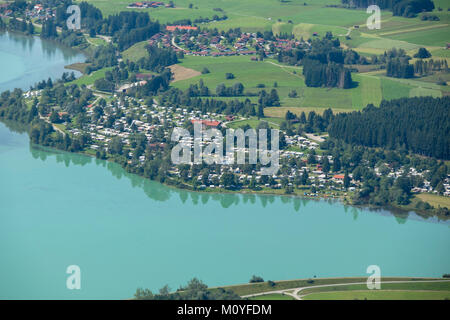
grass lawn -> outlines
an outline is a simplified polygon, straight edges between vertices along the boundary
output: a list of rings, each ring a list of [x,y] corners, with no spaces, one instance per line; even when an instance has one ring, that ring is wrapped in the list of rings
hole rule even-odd
[[[431,52],[434,57],[445,58],[450,58],[450,50],[446,49],[434,49],[436,50],[432,50]]]
[[[265,108],[266,116],[275,117],[284,117],[287,110],[299,114],[303,111],[307,112],[311,111],[322,112],[327,108],[331,108],[336,112],[346,112],[362,109],[370,103],[378,106],[382,99],[390,100],[403,97],[426,96],[440,97],[447,88],[428,81],[424,81],[420,79],[399,79],[386,77],[383,71],[352,74],[354,80],[359,86],[349,89],[325,88],[318,88],[306,87],[300,67],[281,65],[276,61],[269,59],[263,62],[251,61],[249,56],[221,57],[204,57],[186,56],[178,65],[201,72],[205,66],[210,70],[210,74],[202,74],[185,80],[177,81],[173,86],[184,90],[192,84],[198,84],[200,78],[214,92],[218,84],[223,83],[228,86],[232,86],[235,82],[241,82],[244,86],[246,91],[256,93],[263,89],[269,92],[274,86],[274,82],[278,83],[276,89],[280,97],[281,107]],[[235,74],[235,79],[227,80],[224,75],[228,72]],[[289,93],[294,90],[298,93],[296,98],[288,98]],[[258,88],[259,84],[264,84],[265,88]],[[251,97],[252,102],[256,101],[256,97]],[[247,97],[238,97],[241,101]]]
[[[383,77],[381,78],[382,90],[382,94],[384,99],[388,100],[395,99],[403,97],[409,97],[409,94],[413,86],[393,80],[392,79],[392,78]]]
[[[381,80],[379,77],[369,76],[360,74],[356,74],[352,77],[354,81],[358,81],[358,90],[353,90],[352,95],[352,105],[355,109],[359,109],[366,106],[371,103],[378,106],[382,99],[382,93]]]
[[[318,285],[328,284],[351,283],[365,282],[368,279],[365,277],[352,277],[350,278],[335,278],[313,279],[299,279],[295,280],[275,281],[275,286],[268,285],[268,282],[255,283],[251,283],[227,286],[223,288],[225,288],[233,291],[237,294],[241,296],[277,290],[282,290],[294,288],[307,287]],[[415,282],[410,278],[389,278],[385,277],[380,281],[406,281],[411,280],[411,284]],[[414,278],[418,280],[422,278],[420,278]],[[429,278],[424,280],[430,280]],[[414,283],[418,285],[420,283]],[[446,290],[450,291],[450,289]]]
[[[305,40],[312,38],[314,32],[317,32],[318,37],[322,37],[329,31],[333,33],[333,35],[344,35],[347,33],[347,29],[339,26],[322,25],[306,23],[301,23],[294,26],[292,32],[297,39],[303,38]]]
[[[136,62],[140,59],[143,58],[148,57],[148,53],[146,49],[147,44],[148,46],[148,41],[143,41],[138,43],[137,43],[132,46],[126,50],[122,52],[122,56],[124,60],[128,60]]]
[[[105,16],[127,10],[142,11],[148,12],[151,17],[163,23],[184,19],[193,19],[201,17],[211,17],[216,14],[220,16],[223,13],[212,10],[215,8],[221,8],[228,17],[228,20],[207,24],[221,30],[239,27],[246,31],[269,30],[279,19],[283,22],[287,22],[290,20],[295,24],[303,23],[318,24],[336,26],[350,26],[355,24],[364,23],[367,18],[366,10],[350,10],[338,8],[326,8],[325,5],[334,4],[339,4],[340,0],[315,0],[304,5],[305,0],[294,0],[283,2],[272,0],[217,0],[213,1],[207,0],[179,0],[175,1],[176,8],[172,9],[165,8],[149,9],[128,9],[125,7],[133,1],[125,0],[86,0],[100,9]],[[187,8],[191,2],[193,5],[193,9]]]
[[[112,67],[109,67],[98,70],[97,70],[88,75],[84,75],[77,79],[71,82],[69,82],[69,84],[86,85],[86,86],[94,84],[95,80],[102,78],[105,76],[106,71],[111,70],[112,70]]]
[[[92,44],[97,46],[102,45],[106,45],[108,44],[107,41],[101,38],[97,37],[93,38],[87,35],[86,34],[86,38],[88,42]]]
[[[310,294],[302,298],[305,300],[356,300],[354,299],[363,300],[436,300],[445,300],[450,298],[450,291],[399,291],[377,290],[367,290],[363,291],[354,291],[332,292],[316,293]]]
[[[446,282],[419,282],[411,281],[406,283],[381,283],[381,290],[367,290],[367,286],[364,284],[359,284],[340,286],[320,287],[307,289],[301,292],[301,295],[305,295],[302,299],[309,300],[336,300],[359,299],[397,299],[401,300],[424,299],[444,299],[450,297],[450,281]]]
[[[263,118],[259,120],[257,118],[253,118],[245,120],[238,120],[227,124],[227,127],[235,129],[239,128],[243,126],[248,125],[252,128],[256,129],[258,125],[261,121],[264,121],[268,123],[270,128],[274,129],[278,129],[280,124],[283,120],[283,119],[278,118],[274,118],[266,117],[268,118]]]
[[[429,29],[398,33],[394,35],[387,35],[390,39],[406,41],[412,43],[420,45],[439,46],[443,47],[447,44],[449,40],[450,26],[442,27]]]
[[[450,198],[448,197],[436,195],[434,194],[423,193],[416,195],[416,197],[423,201],[428,203],[436,208],[440,206],[441,207],[445,207],[450,209]]]
[[[291,296],[283,294],[266,294],[268,295],[256,296],[249,299],[251,300],[296,300]]]

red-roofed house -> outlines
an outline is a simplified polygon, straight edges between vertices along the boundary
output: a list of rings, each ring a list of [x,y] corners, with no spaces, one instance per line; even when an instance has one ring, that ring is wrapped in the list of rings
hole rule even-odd
[[[216,127],[220,126],[221,122],[220,121],[210,120],[191,120],[192,125],[193,124],[197,123],[201,123],[203,125],[207,127]]]
[[[166,30],[169,31],[175,31],[176,29],[181,30],[196,30],[199,28],[192,26],[186,26],[176,25],[174,26],[166,26]]]

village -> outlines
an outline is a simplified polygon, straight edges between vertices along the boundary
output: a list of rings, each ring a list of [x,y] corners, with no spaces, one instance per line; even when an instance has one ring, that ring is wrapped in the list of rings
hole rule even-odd
[[[219,57],[224,56],[249,55],[254,55],[259,52],[263,52],[264,56],[269,57],[273,56],[273,50],[276,49],[287,51],[297,47],[309,47],[309,42],[292,39],[287,39],[275,38],[275,40],[265,40],[261,34],[253,33],[242,33],[234,39],[229,39],[219,33],[208,30],[200,30],[197,26],[179,25],[166,26],[166,33],[161,32],[151,37],[148,41],[149,45],[160,45],[164,47],[173,49],[176,52],[181,52],[186,55]],[[255,56],[251,59],[257,59]]]
[[[139,2],[135,2],[128,5],[127,8],[134,9],[139,9],[156,8],[163,7],[170,8],[174,8],[174,5],[172,1],[166,4],[164,2],[154,1],[141,1]]]
[[[90,153],[101,158],[100,153],[108,153],[114,140],[122,144],[123,152],[129,165],[140,167],[144,166],[149,149],[154,154],[161,153],[170,144],[171,134],[175,127],[186,127],[187,123],[201,123],[204,129],[213,128],[221,130],[228,128],[231,123],[248,119],[244,118],[207,112],[203,114],[199,111],[186,108],[163,106],[154,98],[152,105],[145,105],[144,100],[126,96],[121,96],[116,93],[104,108],[104,114],[99,115],[96,106],[101,97],[85,107],[88,122],[81,128],[74,128],[63,112],[57,114],[66,121],[61,123],[64,131],[75,137],[81,135],[89,135]],[[190,169],[189,173],[181,172],[186,169],[171,163],[168,172],[170,178],[177,180],[196,181],[196,189],[210,191],[218,189],[233,188],[238,186],[222,184],[224,173],[234,173],[241,189],[263,189],[267,192],[284,189],[289,190],[300,185],[307,186],[301,195],[315,197],[340,198],[357,191],[362,187],[361,182],[353,177],[353,173],[336,172],[330,173],[330,168],[324,168],[323,156],[320,152],[320,142],[327,138],[308,134],[290,136],[283,132],[287,146],[280,151],[280,170],[272,176],[261,175],[261,167],[251,168],[247,165],[239,165],[232,162],[226,155],[221,164],[212,166],[197,173],[194,180]],[[387,176],[396,179],[401,176],[420,177],[423,181],[422,187],[412,187],[411,193],[437,193],[424,177],[427,171],[409,167],[406,172],[404,166],[394,169],[385,163],[375,168],[376,176]],[[191,138],[181,139],[182,144],[192,148],[195,141],[203,148],[213,141],[204,135],[199,142]],[[138,135],[145,140],[147,146],[145,150],[136,147],[135,139]],[[23,93],[28,100],[40,96],[40,90]],[[450,177],[444,180],[445,196],[450,196]],[[327,164],[333,165],[333,156],[327,155]],[[240,151],[249,154],[249,148],[240,149],[234,148],[235,152]],[[41,116],[49,122],[50,114]],[[188,166],[192,168],[195,163],[191,162]]]

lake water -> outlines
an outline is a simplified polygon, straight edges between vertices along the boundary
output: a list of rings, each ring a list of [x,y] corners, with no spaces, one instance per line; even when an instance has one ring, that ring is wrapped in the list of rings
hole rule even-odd
[[[64,299],[91,298],[108,298],[117,299],[131,297],[137,287],[148,287],[155,290],[168,283],[174,289],[195,276],[212,286],[247,282],[254,273],[268,279],[286,279],[310,277],[351,276],[364,276],[367,266],[374,264],[381,266],[382,276],[440,276],[450,270],[449,242],[450,238],[449,224],[426,221],[412,213],[407,217],[396,217],[384,211],[376,212],[348,207],[338,203],[286,197],[266,196],[202,194],[176,190],[127,173],[117,165],[80,155],[45,150],[30,146],[27,133],[15,133],[0,123],[0,298],[60,298]],[[66,289],[66,267],[77,264],[81,269],[82,288],[78,291]]]
[[[395,216],[386,211],[377,212],[345,206],[337,202],[315,201],[289,197],[194,193],[173,189],[127,173],[117,165],[85,156],[54,151],[30,146],[26,129],[10,123],[0,123],[0,299],[94,299],[122,299],[131,297],[138,287],[146,287],[155,291],[167,283],[174,290],[193,277],[198,277],[210,286],[244,283],[254,274],[273,280],[314,277],[349,276],[366,276],[366,267],[373,264],[379,265],[383,276],[441,276],[450,270],[449,242],[450,238],[449,224],[430,219],[424,220],[414,214]],[[67,290],[66,285],[68,265],[78,265],[81,269],[81,290]],[[26,74],[20,59],[9,61],[10,69]],[[40,77],[47,78],[47,73],[39,71]],[[63,55],[56,49],[54,56]],[[14,73],[9,78],[15,83]]]
[[[44,79],[46,80],[50,77],[54,79],[60,78],[63,72],[73,72],[78,76],[81,74],[77,71],[64,69],[64,66],[77,62],[84,62],[85,58],[82,54],[77,51],[62,46],[52,41],[44,41],[37,37],[30,37],[14,33],[0,32],[0,92],[7,90],[11,90],[17,87],[26,90],[32,85]]]

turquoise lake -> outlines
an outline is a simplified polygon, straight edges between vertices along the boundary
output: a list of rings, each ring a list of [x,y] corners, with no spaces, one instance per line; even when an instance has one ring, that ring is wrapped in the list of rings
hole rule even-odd
[[[77,51],[62,46],[52,41],[43,41],[37,37],[31,37],[13,33],[4,32],[0,32],[0,92],[17,88],[28,90],[31,85],[50,77],[54,79],[60,78],[63,72],[73,72],[78,76],[81,74],[77,71],[64,69],[64,66],[77,62],[84,62],[85,58],[82,54]]]
[[[167,283],[174,290],[196,276],[210,286],[246,283],[253,274],[272,280],[316,277],[366,276],[366,267],[374,264],[380,266],[382,276],[439,276],[450,271],[450,224],[419,217],[413,213],[396,216],[387,211],[373,211],[346,206],[338,202],[316,201],[290,197],[195,193],[177,190],[127,173],[118,165],[84,156],[30,146],[27,130],[12,123],[0,123],[0,299],[129,299],[138,287],[146,287],[156,291]],[[77,264],[81,269],[81,290],[67,290],[66,285],[66,267]],[[26,75],[28,66],[22,66],[20,57],[9,61]],[[48,78],[49,74],[40,71],[40,78]],[[0,49],[4,47],[5,38],[0,38]],[[14,83],[14,76],[8,76]]]

